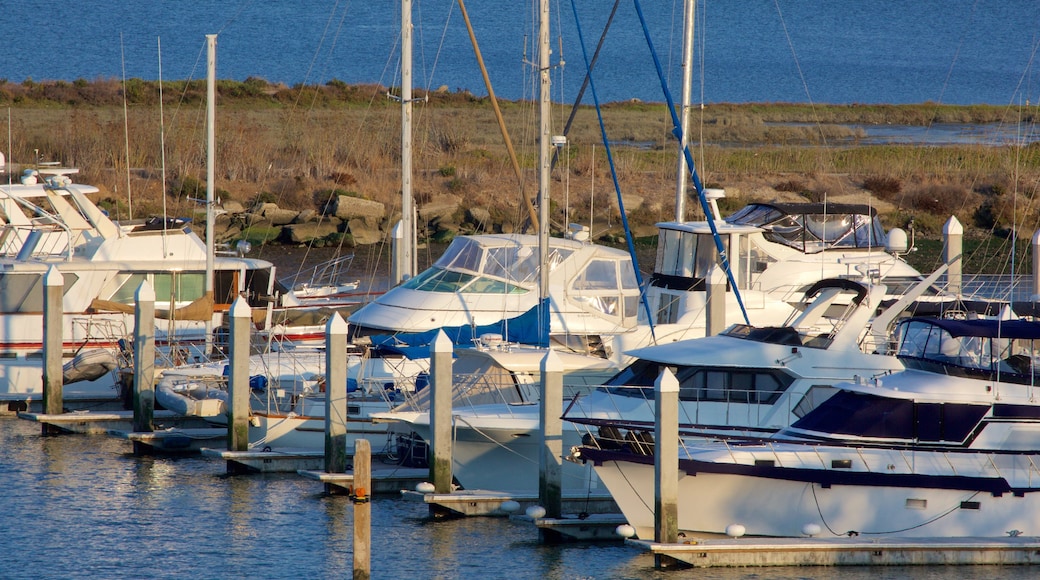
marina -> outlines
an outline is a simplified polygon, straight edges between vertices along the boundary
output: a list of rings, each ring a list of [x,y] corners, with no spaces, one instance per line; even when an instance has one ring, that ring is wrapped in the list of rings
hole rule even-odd
[[[510,143],[509,158],[520,181],[518,215],[510,225],[490,222],[491,209],[437,202],[412,168],[412,0],[401,2],[400,73],[400,188],[397,211],[371,199],[347,171],[347,158],[316,164],[308,183],[333,182],[360,191],[309,191],[311,207],[291,216],[275,204],[261,211],[280,240],[305,242],[274,228],[314,218],[336,223],[306,244],[374,244],[381,236],[390,257],[387,292],[360,301],[362,279],[347,272],[354,255],[339,254],[322,264],[299,263],[292,281],[275,278],[276,264],[246,255],[252,250],[242,227],[234,251],[216,250],[216,34],[206,34],[206,199],[190,197],[186,182],[173,194],[205,207],[205,234],[191,228],[191,218],[119,221],[100,205],[104,190],[69,178],[78,171],[40,163],[40,150],[0,189],[0,313],[6,322],[0,422],[0,481],[7,505],[0,516],[0,545],[9,557],[2,577],[937,579],[1033,577],[1040,561],[1040,229],[1032,236],[1032,281],[1015,264],[1015,243],[1037,225],[1019,221],[1012,205],[1010,277],[995,278],[984,291],[965,273],[964,226],[937,198],[932,212],[951,216],[942,227],[942,254],[926,272],[914,266],[915,222],[876,204],[897,206],[902,180],[856,175],[866,201],[791,182],[768,186],[776,196],[728,198],[721,185],[704,186],[688,145],[695,3],[686,2],[683,17],[682,104],[676,106],[639,0],[633,2],[679,148],[673,220],[643,210],[640,237],[656,232],[655,261],[640,267],[607,131],[600,121],[622,234],[594,237],[591,197],[587,225],[549,202],[573,117],[556,136],[551,85],[562,85],[563,46],[552,56],[550,1],[540,0],[531,89],[538,88],[537,168],[523,169]],[[971,217],[971,234],[998,237],[996,203]],[[471,168],[454,165],[437,170],[460,201]],[[444,252],[420,272],[419,240],[445,242]],[[997,182],[970,191],[995,198],[1008,192]],[[376,171],[374,158],[352,160],[351,171]],[[510,140],[497,102],[492,103],[504,141]],[[525,173],[538,173],[536,192],[524,189]],[[703,220],[689,220],[686,203],[698,203]],[[441,138],[443,152],[464,153]]]

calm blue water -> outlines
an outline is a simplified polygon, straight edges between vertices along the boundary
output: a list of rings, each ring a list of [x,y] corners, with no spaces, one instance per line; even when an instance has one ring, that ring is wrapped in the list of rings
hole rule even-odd
[[[700,0],[696,28],[702,48],[695,71],[697,102],[915,103],[920,102],[1011,104],[1037,103],[1040,79],[1032,64],[1040,37],[1040,6],[1033,0],[854,0],[835,2],[792,0]],[[335,78],[351,83],[397,84],[400,1],[180,0],[61,2],[54,0],[24,0],[0,4],[0,77],[16,83],[24,80],[122,78],[124,63],[127,77],[158,79],[160,42],[163,79],[205,78],[204,34],[219,33],[218,77],[242,80],[252,75],[284,83],[323,83]],[[487,95],[457,5],[452,0],[414,0],[416,86],[461,89]],[[506,99],[531,98],[533,72],[523,59],[536,60],[533,2],[484,1],[467,4],[497,94]],[[631,0],[621,2],[594,79],[599,100],[665,100]],[[580,21],[574,18],[570,1],[552,3],[554,64],[567,63],[554,71],[554,100],[571,102],[585,71],[577,27],[579,21],[590,55],[613,3],[603,0],[576,0]],[[642,0],[642,6],[661,64],[678,101],[682,0]]]
[[[178,459],[133,457],[129,442],[104,436],[40,437],[38,425],[17,419],[0,419],[0,489],[4,490],[4,509],[0,511],[0,547],[4,556],[0,578],[22,578],[350,578],[352,567],[352,504],[344,497],[322,495],[319,483],[292,475],[224,476],[224,462],[196,457]],[[383,497],[372,502],[372,578],[458,579],[616,579],[893,580],[911,577],[922,580],[1033,579],[1037,569],[1028,567],[890,568],[842,569],[806,568],[656,571],[651,557],[618,543],[541,546],[533,526],[496,517],[434,522],[427,520],[424,505]]]

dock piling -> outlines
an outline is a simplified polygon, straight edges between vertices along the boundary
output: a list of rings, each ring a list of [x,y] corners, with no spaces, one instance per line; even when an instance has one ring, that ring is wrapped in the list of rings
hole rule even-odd
[[[249,401],[249,369],[251,309],[243,298],[239,297],[232,304],[230,309],[229,364],[228,388],[230,401],[228,425],[228,437],[227,442],[229,451],[247,451],[249,442],[248,433],[250,408]],[[228,462],[227,467],[229,473],[238,473],[241,468],[233,462]]]
[[[433,439],[430,449],[432,454],[430,462],[430,477],[434,486],[434,493],[446,494],[451,492],[452,474],[452,372],[453,344],[443,331],[439,331],[431,347],[430,387],[432,391],[430,399],[431,428]],[[430,504],[430,517],[440,518],[448,515],[436,506]]]
[[[154,413],[155,399],[154,395],[155,335],[155,292],[149,281],[143,281],[138,287],[135,293],[134,343],[133,360],[134,369],[133,386],[133,432],[154,432]],[[146,454],[147,450],[136,440],[133,445],[135,455]]]
[[[963,227],[955,216],[951,216],[943,226],[943,260],[947,267],[947,290],[951,295],[960,296],[962,291],[963,239]]]
[[[707,303],[706,314],[706,336],[714,336],[720,334],[726,327],[726,274],[717,266],[712,266],[708,272],[706,290],[706,299]]]
[[[354,504],[353,545],[353,580],[368,580],[371,575],[370,553],[371,549],[371,478],[371,443],[366,439],[360,438],[355,441],[354,458],[354,483],[351,498]]]
[[[540,421],[542,437],[542,444],[540,452],[539,501],[545,511],[545,517],[556,519],[562,517],[562,414],[563,366],[559,356],[550,348],[541,361]],[[539,528],[539,536],[543,542],[557,539],[548,536],[550,531]]]
[[[63,373],[62,362],[63,340],[63,292],[64,278],[56,266],[51,266],[44,276],[44,311],[43,346],[44,354],[42,403],[44,414],[61,414],[63,410]],[[60,433],[59,429],[47,423],[42,423],[42,435],[46,436]]]
[[[678,486],[678,406],[679,383],[671,370],[665,367],[655,382],[655,473],[655,542],[673,544],[678,542],[678,513],[677,508]],[[674,568],[679,562],[663,554],[655,554],[655,567],[659,569]]]
[[[345,356],[347,343],[348,325],[337,312],[326,322],[326,365],[325,398],[326,407],[325,428],[325,472],[330,473],[346,473],[347,455],[346,451],[348,411],[347,396],[347,361]],[[333,487],[326,484],[326,493],[330,493]]]

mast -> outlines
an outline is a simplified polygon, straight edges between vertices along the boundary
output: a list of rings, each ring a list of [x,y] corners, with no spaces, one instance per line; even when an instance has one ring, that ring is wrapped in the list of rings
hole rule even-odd
[[[550,152],[549,118],[551,111],[550,107],[549,40],[549,0],[539,0],[539,59],[540,91],[539,178],[539,222],[540,282],[540,302],[548,300],[549,275],[546,270],[549,258],[549,200],[550,166],[551,159]],[[544,312],[543,316],[548,317],[548,312]]]
[[[677,177],[675,207],[675,221],[680,222],[685,221],[685,203],[687,188],[688,171],[683,152],[688,145],[688,139],[690,108],[692,97],[692,79],[694,36],[694,24],[696,0],[684,0],[684,17],[682,53],[682,87],[680,109],[681,136],[679,144],[679,154],[677,160]],[[706,219],[713,219],[710,215]]]
[[[402,214],[397,251],[394,259],[393,284],[398,284],[414,275],[416,270],[415,239],[415,214],[412,187],[412,20],[412,0],[401,0],[401,31],[402,44],[401,51],[401,123],[402,127],[401,140]]]
[[[206,259],[205,292],[210,304],[214,304],[214,177],[215,133],[215,106],[216,44],[217,34],[206,35],[207,43],[207,135],[206,230]],[[206,353],[211,352],[213,339],[212,334],[213,329],[212,316],[206,321]]]

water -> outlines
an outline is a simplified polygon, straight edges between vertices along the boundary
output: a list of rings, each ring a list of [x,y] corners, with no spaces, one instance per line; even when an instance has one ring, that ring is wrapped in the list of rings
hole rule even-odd
[[[772,1],[700,1],[696,28],[703,50],[694,71],[696,102],[943,103],[1023,104],[1037,101],[1038,78],[1031,65],[1040,39],[1035,0],[858,0],[847,2]],[[197,79],[205,77],[204,34],[219,33],[218,77],[241,80],[253,75],[284,84],[329,82],[398,84],[400,5],[396,0],[341,2],[178,0],[66,2],[26,0],[5,3],[0,18],[9,34],[0,35],[0,77],[18,83],[28,78],[69,80],[130,77],[158,79],[160,43],[163,79]],[[414,0],[414,76],[416,87],[467,89],[479,95],[487,95],[457,4],[452,0]],[[532,2],[472,2],[467,6],[497,94],[505,99],[532,98],[537,85],[529,62],[537,58],[533,45],[536,17]],[[630,100],[665,100],[632,1],[621,2],[594,78],[600,101]],[[590,54],[609,14],[611,2],[576,0],[580,21],[574,18],[570,2],[552,3],[554,99],[573,101],[585,70],[577,27],[579,22]],[[680,75],[681,0],[643,0],[642,7],[661,64],[677,101]]]
[[[43,438],[37,423],[0,418],[0,485],[5,491],[5,509],[0,512],[0,543],[5,555],[3,578],[313,578],[350,577],[352,566],[352,503],[343,496],[325,496],[319,483],[292,475],[226,476],[223,461],[197,457],[173,458],[134,457],[129,442],[104,436],[75,435]],[[1025,567],[844,568],[799,568],[654,571],[652,557],[618,542],[541,546],[531,525],[502,518],[476,518],[435,522],[427,519],[425,505],[391,497],[374,499],[372,506],[372,578],[475,579],[587,579],[591,578],[761,580],[892,580],[910,577],[926,580],[1023,579],[1035,577],[1036,569]]]

